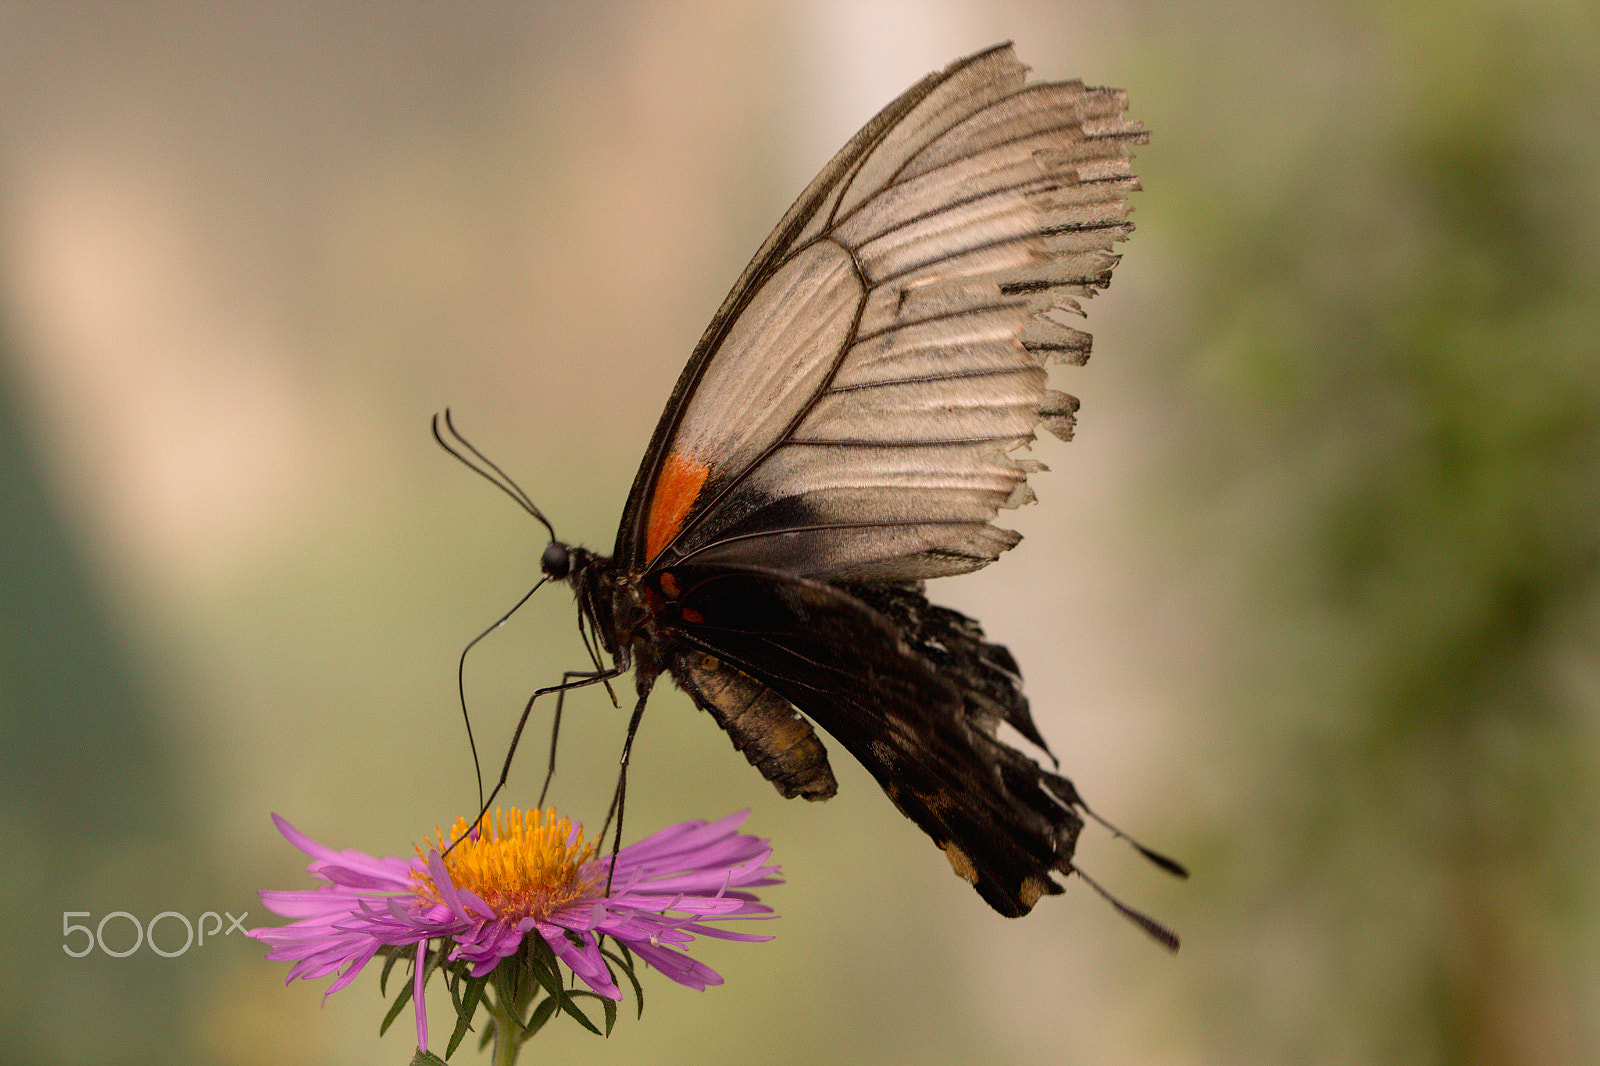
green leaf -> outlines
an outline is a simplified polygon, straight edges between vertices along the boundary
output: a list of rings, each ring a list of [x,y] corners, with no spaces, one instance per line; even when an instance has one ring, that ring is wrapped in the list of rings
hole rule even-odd
[[[386,949],[383,953],[386,955],[386,960],[380,975],[380,995],[387,997],[386,985],[391,971],[401,957],[401,952]]]
[[[525,1029],[520,1014],[520,1009],[514,1005],[520,1001],[520,990],[522,983],[522,976],[518,967],[502,962],[488,975],[493,981],[499,1006],[503,1014],[509,1017],[509,1021],[520,1032]]]
[[[594,999],[599,1001],[613,1020],[615,1015],[615,1002],[588,990],[573,990],[568,992],[567,997],[562,1006],[569,1014],[579,1012],[573,1016],[578,1017],[580,1021],[587,1021],[587,1015],[583,1015],[576,1005],[576,1000],[581,997]],[[604,1036],[609,1035],[609,1024],[606,1033],[602,1033],[596,1028],[591,1027],[591,1031],[598,1035]]]
[[[564,993],[560,977],[558,961],[550,947],[536,931],[532,931],[524,938],[524,944],[528,951],[529,969],[549,995],[559,1000],[564,997]]]
[[[422,981],[424,987],[434,971],[446,966],[446,957],[452,941],[447,937],[441,939],[438,948],[427,951]],[[414,981],[408,978],[380,1026],[380,1036],[384,1035],[399,1013],[413,997]],[[414,961],[415,957],[413,948],[401,949],[396,948],[385,967],[385,976],[394,962],[404,957]]]
[[[576,1020],[587,1029],[596,1035],[604,1035],[584,1013],[574,1003],[572,994],[562,997],[558,1002],[561,1010]]]
[[[530,1037],[539,1031],[555,1013],[557,1001],[551,997],[547,997],[538,1002],[531,1014],[526,1027],[527,1036]]]
[[[483,986],[489,983],[492,973],[475,978],[469,976],[470,968],[462,964],[459,968],[453,965],[450,970],[446,986],[451,996],[453,1005],[459,1014],[466,1007],[470,1005],[474,1009],[481,998]]]
[[[380,1036],[384,1035],[406,1005],[411,1002],[413,995],[413,982],[408,980],[403,985],[380,1025]]]
[[[572,996],[585,993],[568,993],[562,986],[557,958],[548,944],[535,932],[531,932],[524,940],[529,967],[558,1009],[572,1017],[595,1035],[605,1035],[572,1001]]]
[[[642,1019],[643,1001],[642,987],[635,974],[632,956],[624,944],[617,942],[624,954],[624,958],[620,958],[607,949],[602,949],[602,954],[608,959],[615,962],[632,985],[636,997],[637,1007],[637,1017]],[[616,971],[611,971],[614,983]]]
[[[424,1052],[418,1048],[409,1066],[445,1066],[444,1060],[435,1055],[430,1052]]]
[[[447,1058],[455,1052],[469,1029],[474,1015],[482,999],[483,992],[489,981],[489,975],[476,978],[470,978],[464,982],[465,986],[464,992],[456,1004],[458,1015],[456,1025],[448,1042],[445,1057]],[[452,998],[456,996],[452,987]]]

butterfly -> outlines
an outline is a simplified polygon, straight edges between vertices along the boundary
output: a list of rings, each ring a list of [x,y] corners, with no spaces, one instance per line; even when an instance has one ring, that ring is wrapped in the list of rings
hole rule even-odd
[[[1041,897],[1063,891],[1051,873],[1079,874],[1072,857],[1088,810],[1071,782],[998,737],[1002,723],[1049,755],[1029,710],[1016,661],[971,619],[927,600],[923,582],[985,567],[1021,537],[992,523],[998,512],[1033,500],[1027,477],[1044,467],[1017,454],[1040,428],[1070,440],[1077,400],[1046,387],[1047,363],[1083,364],[1091,337],[1060,320],[1111,278],[1114,244],[1129,235],[1130,149],[1148,138],[1141,125],[1124,119],[1125,94],[1074,82],[1031,82],[1008,44],[957,61],[918,82],[866,124],[807,187],[760,248],[713,318],[679,378],[634,479],[610,557],[560,541],[530,500],[523,503],[551,532],[540,564],[545,579],[571,585],[595,666],[535,695],[607,682],[632,669],[637,693],[629,744],[654,684],[669,676],[784,796],[827,800],[837,787],[817,725],[854,757],[993,909],[1008,917],[1026,915]],[[1166,928],[1089,884],[1170,948],[1178,941]],[[1136,844],[1151,859],[1182,876],[1180,866]]]

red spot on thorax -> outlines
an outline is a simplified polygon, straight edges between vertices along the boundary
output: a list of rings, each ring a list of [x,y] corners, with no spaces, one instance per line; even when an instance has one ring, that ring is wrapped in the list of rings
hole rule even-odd
[[[683,453],[675,451],[668,455],[657,478],[647,523],[645,561],[652,561],[678,532],[697,498],[709,472],[709,468]]]

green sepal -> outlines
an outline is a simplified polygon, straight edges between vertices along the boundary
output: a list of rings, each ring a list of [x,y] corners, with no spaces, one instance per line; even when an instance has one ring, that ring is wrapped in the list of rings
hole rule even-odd
[[[595,1035],[604,1035],[572,1001],[572,995],[563,990],[558,967],[558,961],[549,945],[536,930],[530,930],[523,943],[529,952],[530,968],[546,992],[556,1001],[558,1008],[572,1017]]]

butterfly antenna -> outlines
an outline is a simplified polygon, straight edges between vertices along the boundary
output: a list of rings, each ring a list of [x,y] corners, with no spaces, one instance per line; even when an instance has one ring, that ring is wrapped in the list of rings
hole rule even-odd
[[[508,495],[515,503],[544,526],[553,542],[558,539],[552,525],[523,489],[496,464],[466,439],[454,426],[450,410],[446,408],[442,416],[435,414],[432,420],[432,429],[436,442],[454,458]],[[446,440],[444,430],[448,432],[450,440]]]
[[[1079,796],[1075,804],[1086,814],[1112,833],[1113,837],[1125,840],[1146,859],[1165,871],[1177,877],[1187,879],[1189,874],[1186,868],[1178,862],[1142,844],[1112,824],[1085,805]]]
[[[1115,897],[1077,866],[1072,864],[1072,871],[1113,907],[1117,912],[1140,928],[1148,935],[1170,951],[1177,952],[1181,944],[1178,935],[1168,927],[1155,919],[1132,908]]]

